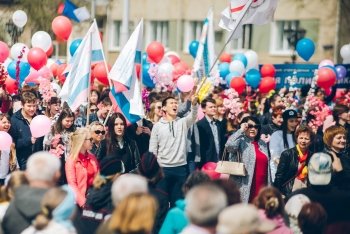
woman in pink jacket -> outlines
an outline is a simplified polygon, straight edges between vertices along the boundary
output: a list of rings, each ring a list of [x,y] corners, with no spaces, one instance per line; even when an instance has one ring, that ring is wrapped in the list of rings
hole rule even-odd
[[[72,187],[76,194],[76,201],[79,206],[82,207],[85,205],[86,199],[86,194],[90,186],[92,186],[95,177],[99,171],[99,167],[98,162],[95,156],[88,151],[92,149],[92,140],[90,132],[87,128],[80,128],[74,132],[72,136],[72,146],[71,150],[70,155],[67,160],[65,167],[68,184]]]

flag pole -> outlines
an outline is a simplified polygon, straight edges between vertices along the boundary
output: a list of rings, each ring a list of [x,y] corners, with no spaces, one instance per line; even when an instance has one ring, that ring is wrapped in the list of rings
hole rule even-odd
[[[223,47],[220,51],[211,67],[209,71],[209,75],[215,66],[219,59],[221,54],[224,52],[225,48],[231,40],[233,37],[234,33],[240,24],[247,12],[250,6],[252,5],[253,1],[254,0],[248,0],[248,2],[244,7],[241,14],[240,14],[234,27]],[[201,82],[199,87],[198,87],[195,95],[198,95],[199,92],[206,81],[207,77],[206,76],[199,82]]]
[[[90,78],[89,76],[88,88],[87,105],[87,117],[86,126],[88,126],[90,121],[89,122],[90,108],[90,103],[91,89],[90,91],[91,87],[91,82]],[[91,61],[92,45],[92,32],[90,32],[90,42],[89,40],[90,46],[90,71],[89,75],[90,77],[91,71]]]

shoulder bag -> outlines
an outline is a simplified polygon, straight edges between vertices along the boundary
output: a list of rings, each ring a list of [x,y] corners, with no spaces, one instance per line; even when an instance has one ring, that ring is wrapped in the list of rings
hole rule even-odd
[[[217,162],[217,166],[215,170],[216,172],[224,174],[228,174],[238,176],[246,176],[247,174],[247,172],[244,164],[242,161],[241,153],[237,152],[237,157],[238,161],[237,162],[231,161],[226,161],[225,158],[226,160],[227,149],[225,148],[223,153],[222,160]]]

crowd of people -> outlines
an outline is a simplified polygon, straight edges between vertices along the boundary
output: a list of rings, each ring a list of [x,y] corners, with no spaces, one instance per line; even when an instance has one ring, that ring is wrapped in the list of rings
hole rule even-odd
[[[109,96],[109,89],[91,90],[89,104],[74,112],[55,95],[45,102],[36,88],[24,86],[17,95],[12,96],[0,87],[0,131],[8,132],[13,140],[10,150],[0,150],[0,216],[2,232],[10,234],[53,233],[73,233],[164,234],[179,233],[204,234],[305,233],[350,233],[350,99],[337,100],[324,94],[322,90],[316,90],[313,96],[313,107],[308,96],[296,90],[283,90],[264,95],[250,91],[237,97],[234,114],[226,103],[233,98],[218,86],[203,99],[192,93],[178,93],[146,91],[147,95],[143,95],[146,116],[136,123],[131,123],[115,109]],[[209,166],[224,160],[235,161],[240,159],[246,170],[246,176],[220,174]],[[31,135],[30,124],[34,116],[43,114],[52,120],[50,132],[45,136],[36,138]],[[319,122],[320,112],[315,111],[326,107],[330,110]]]

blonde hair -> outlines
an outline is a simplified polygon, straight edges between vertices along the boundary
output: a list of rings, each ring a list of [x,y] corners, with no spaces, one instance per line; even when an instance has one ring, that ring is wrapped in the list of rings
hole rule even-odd
[[[95,121],[91,123],[88,128],[89,128],[91,132],[95,131],[97,126],[100,126],[104,128],[104,125],[98,121]]]
[[[150,110],[148,114],[148,119],[152,121],[154,120],[155,112],[156,105],[157,103],[161,103],[161,101],[157,100],[153,101],[150,105]]]
[[[72,147],[70,153],[70,157],[74,160],[76,160],[83,145],[85,140],[86,140],[88,135],[90,135],[90,130],[87,128],[78,128],[72,135],[71,140],[72,138],[71,146],[72,144]]]
[[[111,216],[110,221],[108,228],[121,234],[140,233],[151,233],[154,224],[157,207],[156,200],[151,195],[143,193],[129,195],[123,200],[118,205]]]
[[[46,228],[52,218],[52,213],[55,208],[63,201],[67,194],[67,192],[61,188],[52,188],[46,192],[42,199],[41,204],[41,211],[36,217],[33,223],[34,228],[37,230],[42,230]]]

